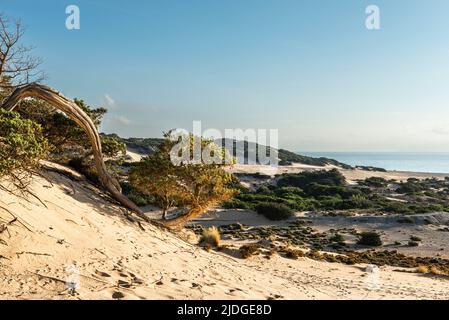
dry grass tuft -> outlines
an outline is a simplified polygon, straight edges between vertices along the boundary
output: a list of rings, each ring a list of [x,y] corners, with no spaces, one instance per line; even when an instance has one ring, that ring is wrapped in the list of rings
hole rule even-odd
[[[436,275],[445,275],[445,273],[441,271],[438,267],[434,266],[431,266],[430,271],[431,274]]]
[[[200,240],[201,245],[202,244],[207,245],[214,247],[218,247],[220,245],[221,237],[218,229],[214,226],[211,227],[203,230]]]
[[[260,248],[258,245],[254,244],[248,244],[240,247],[239,250],[242,257],[242,258],[246,259],[251,257],[252,256],[260,253]]]
[[[429,267],[424,265],[420,265],[422,266],[417,267],[416,272],[418,273],[425,274],[429,273]]]

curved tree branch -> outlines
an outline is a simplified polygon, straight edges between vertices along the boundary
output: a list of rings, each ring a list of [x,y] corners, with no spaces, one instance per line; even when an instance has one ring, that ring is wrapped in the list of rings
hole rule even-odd
[[[31,97],[41,99],[49,103],[59,110],[65,113],[68,117],[74,121],[85,131],[92,146],[92,153],[94,157],[96,167],[101,183],[110,193],[112,197],[120,203],[134,212],[146,221],[149,220],[142,212],[137,205],[121,193],[121,189],[119,184],[107,171],[106,166],[103,160],[101,141],[96,127],[90,118],[76,103],[49,87],[35,83],[31,83],[17,88],[6,100],[1,107],[12,112],[21,100]]]

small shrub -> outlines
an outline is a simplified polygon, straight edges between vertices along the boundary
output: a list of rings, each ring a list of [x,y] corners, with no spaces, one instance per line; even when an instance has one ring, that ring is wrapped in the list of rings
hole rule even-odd
[[[337,233],[335,234],[328,239],[332,242],[334,242],[340,244],[344,244],[345,242],[345,241],[344,237],[340,234]]]
[[[315,171],[309,172],[307,171],[295,174],[286,174],[282,175],[278,182],[278,187],[298,187],[302,189],[312,183],[315,182],[322,185],[337,186],[344,186],[346,182],[344,177],[337,169],[333,169],[328,171],[324,170]]]
[[[429,267],[427,266],[422,265],[420,266],[416,269],[417,274],[418,273],[426,274],[429,273]]]
[[[384,204],[382,209],[386,212],[396,213],[401,214],[408,214],[413,213],[411,209],[405,204],[400,202],[395,201],[391,201]]]
[[[268,259],[272,259],[270,258],[276,254],[276,250],[272,249],[271,249],[265,253],[265,258]]]
[[[122,182],[121,185],[122,189],[122,193],[125,195],[138,206],[145,206],[153,203],[155,201],[152,197],[142,193],[133,188],[128,182]]]
[[[408,244],[408,246],[412,247],[416,247],[419,246],[419,243],[415,241],[409,241]]]
[[[255,209],[257,213],[262,215],[266,217],[267,219],[275,221],[287,219],[293,216],[293,210],[287,206],[283,204],[277,203],[272,203],[269,202],[265,203],[261,203],[257,205]]]
[[[360,182],[360,185],[368,186],[370,187],[379,188],[386,187],[388,183],[384,178],[378,177],[371,177],[367,178],[363,181]]]
[[[239,248],[239,250],[242,256],[242,258],[246,259],[254,255],[259,253],[259,246],[254,244],[247,244],[249,245],[244,245]]]
[[[200,240],[200,244],[201,243],[205,245],[209,245],[213,247],[218,247],[220,243],[221,239],[220,234],[218,230],[215,226],[212,226],[212,227],[204,229],[201,236]]]
[[[360,235],[360,237],[357,243],[360,245],[371,246],[380,246],[382,245],[382,241],[380,236],[377,232],[373,231],[368,231],[366,232],[362,232]]]
[[[48,143],[42,132],[42,127],[36,123],[30,120],[22,119],[18,113],[4,110],[0,107],[0,177],[7,176],[18,177],[17,180],[21,180],[21,173],[28,172],[32,169],[38,167],[39,161],[47,156],[49,149]]]
[[[417,242],[422,241],[422,239],[416,236],[412,236],[414,235],[410,236],[410,240],[412,241],[416,241]]]
[[[445,275],[445,273],[439,269],[439,268],[435,266],[431,266],[430,271],[431,274],[436,275]]]
[[[297,260],[299,257],[303,257],[304,255],[304,253],[300,250],[286,249],[285,252],[285,257],[291,259]]]
[[[222,207],[226,209],[250,209],[250,205],[239,199],[236,199],[234,198],[223,203]]]

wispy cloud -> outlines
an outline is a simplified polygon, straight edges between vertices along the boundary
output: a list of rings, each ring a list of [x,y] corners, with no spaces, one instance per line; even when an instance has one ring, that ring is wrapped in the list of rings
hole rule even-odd
[[[106,94],[105,92],[104,97],[106,104],[110,107],[115,106],[115,101],[107,92]]]
[[[131,120],[124,116],[117,116],[116,115],[115,120],[118,122],[124,125],[129,125],[131,124]]]
[[[443,125],[439,125],[432,128],[432,132],[439,135],[449,135],[449,124],[441,124]]]

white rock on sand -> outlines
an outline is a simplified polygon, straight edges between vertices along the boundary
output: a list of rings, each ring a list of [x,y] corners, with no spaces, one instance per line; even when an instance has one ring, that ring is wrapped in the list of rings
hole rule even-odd
[[[449,288],[447,280],[396,271],[389,267],[383,267],[373,276],[364,272],[366,266],[350,266],[313,261],[308,259],[291,260],[276,256],[269,260],[257,257],[245,260],[233,258],[222,253],[207,252],[197,246],[184,242],[174,235],[150,225],[144,225],[145,231],[125,218],[120,207],[109,202],[107,197],[86,182],[75,181],[56,173],[44,173],[52,183],[41,177],[35,177],[31,187],[33,192],[45,205],[32,196],[27,200],[0,190],[0,224],[7,224],[16,216],[19,221],[12,222],[0,235],[0,299],[74,299],[110,299],[114,297],[128,299],[266,299],[270,298],[305,299],[449,299]],[[74,288],[74,295],[69,294],[69,287]]]

